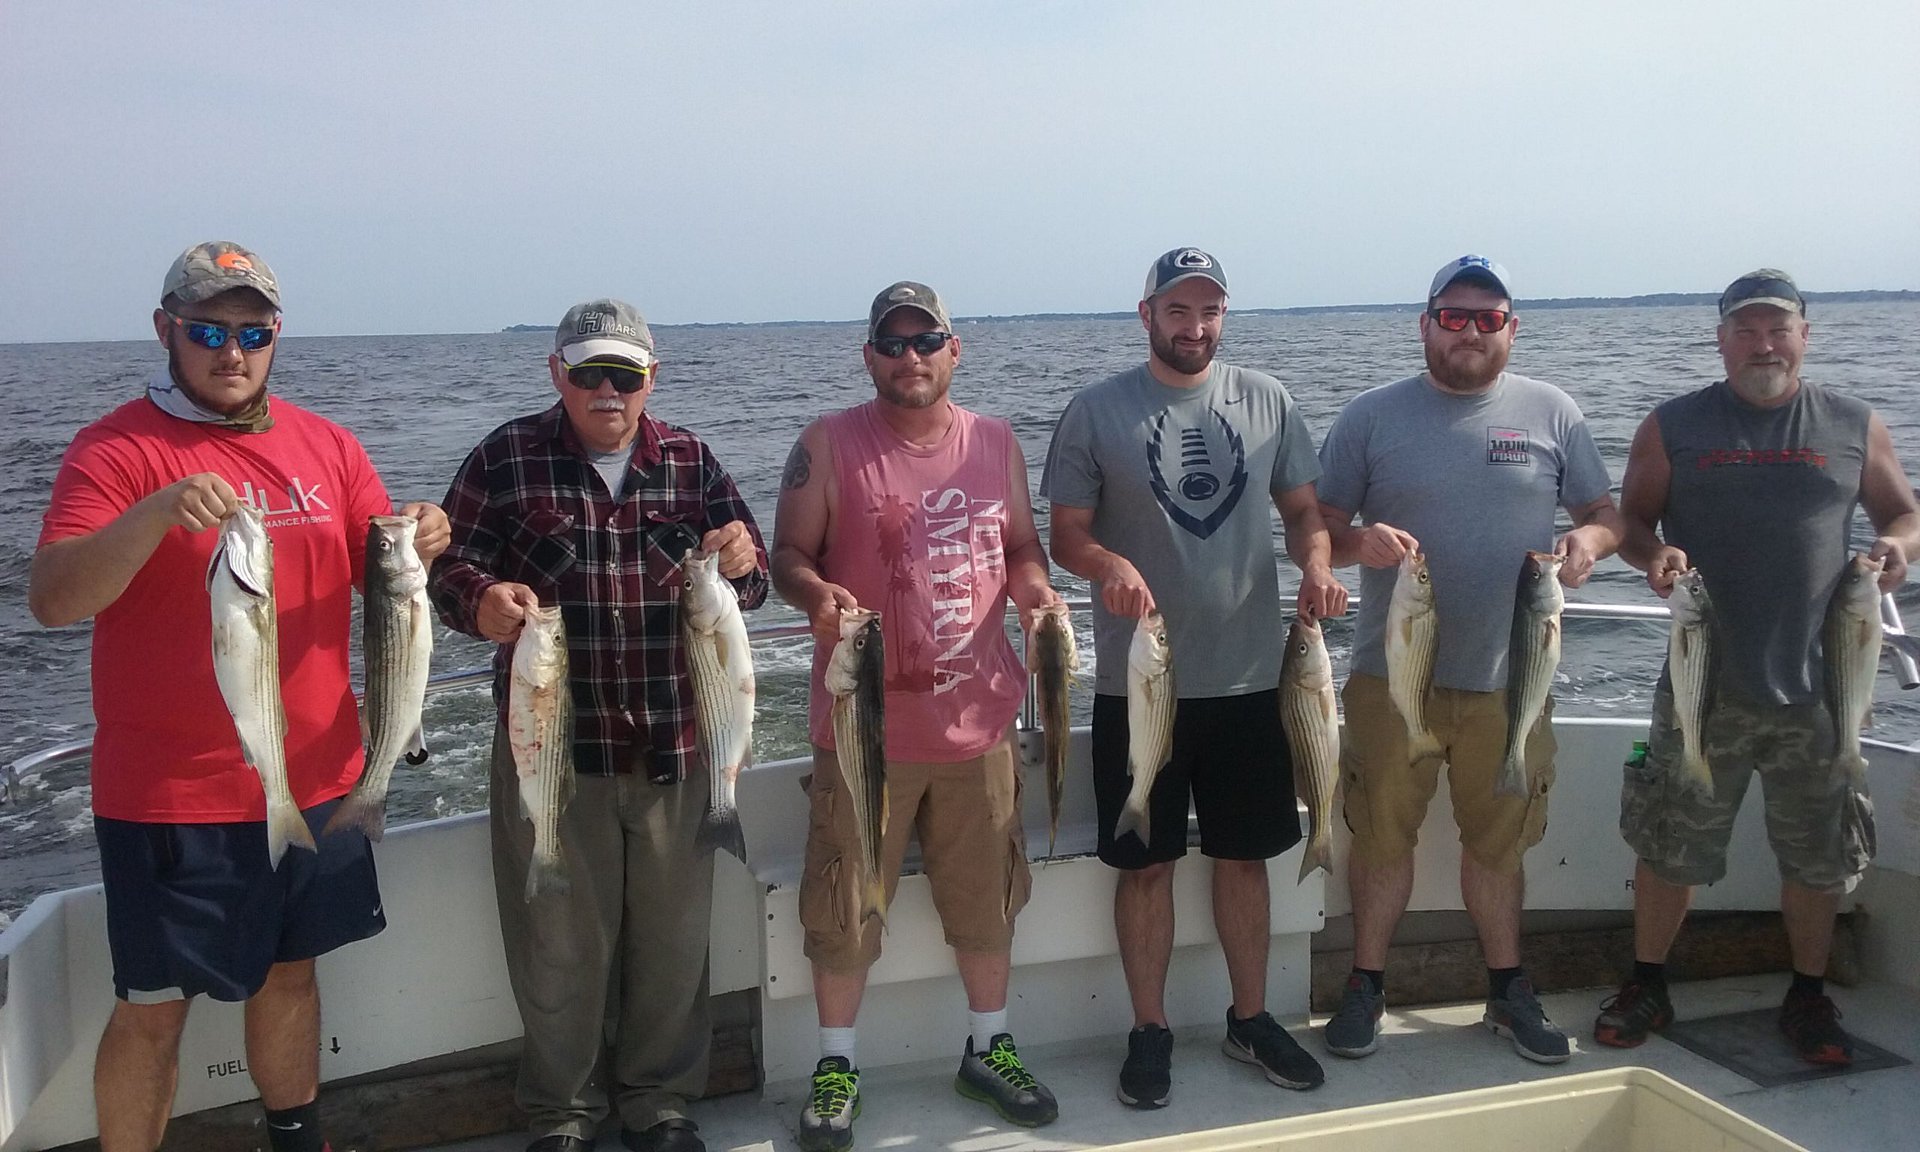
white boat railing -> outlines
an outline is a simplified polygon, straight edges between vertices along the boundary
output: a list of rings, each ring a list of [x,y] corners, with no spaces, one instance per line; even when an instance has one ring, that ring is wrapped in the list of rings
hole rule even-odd
[[[1920,688],[1920,637],[1908,635],[1891,593],[1880,598],[1885,652],[1893,661],[1895,677],[1902,689]],[[91,753],[91,738],[60,743],[11,760],[0,776],[0,804],[13,802],[21,778],[58,765],[82,759]],[[1667,621],[1670,615],[1665,605],[1629,605],[1583,602],[1567,602],[1562,615],[1577,619]],[[426,690],[427,697],[490,685],[494,672],[483,665],[431,676]],[[809,624],[797,622],[749,627],[749,640],[754,643],[809,636]],[[1031,675],[1017,726],[1027,731],[1038,727],[1037,700]],[[1090,597],[1066,598],[1070,610],[1090,609]],[[1349,599],[1349,613],[1360,606],[1359,596]]]

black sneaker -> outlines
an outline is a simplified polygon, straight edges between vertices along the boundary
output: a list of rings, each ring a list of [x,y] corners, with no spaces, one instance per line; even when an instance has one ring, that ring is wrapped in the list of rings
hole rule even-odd
[[[807,1152],[845,1152],[853,1146],[852,1125],[860,1113],[859,1074],[844,1057],[828,1056],[819,1061],[813,1074],[808,1105],[802,1112],[798,1143]]]
[[[1779,1018],[1779,1027],[1789,1040],[1800,1059],[1812,1064],[1841,1067],[1850,1066],[1854,1057],[1851,1039],[1838,1023],[1841,1013],[1826,995],[1796,995],[1790,992],[1783,1002]]]
[[[1246,1020],[1236,1019],[1230,1007],[1227,1013],[1227,1033],[1222,1043],[1222,1052],[1234,1060],[1259,1066],[1270,1082],[1289,1089],[1306,1090],[1320,1086],[1324,1081],[1324,1073],[1320,1065],[1266,1011]]]
[[[1674,1021],[1675,1015],[1666,986],[1629,980],[1614,995],[1603,1002],[1594,1027],[1594,1038],[1600,1044],[1623,1048],[1637,1047],[1645,1041],[1650,1033],[1662,1031]]]
[[[1157,1109],[1166,1105],[1170,1095],[1170,1064],[1174,1038],[1169,1029],[1153,1024],[1147,1024],[1131,1030],[1128,1035],[1128,1054],[1120,1073],[1117,1095],[1122,1104],[1142,1109]]]
[[[1058,1118],[1058,1107],[1054,1096],[1025,1069],[1010,1033],[995,1034],[987,1051],[976,1055],[970,1035],[967,1041],[964,1057],[955,1081],[956,1090],[962,1095],[991,1105],[1004,1119],[1021,1126],[1035,1127],[1049,1123]]]
[[[1554,1064],[1565,1062],[1571,1055],[1570,1044],[1564,1033],[1546,1017],[1529,979],[1519,975],[1509,982],[1507,994],[1498,1000],[1488,999],[1482,1022],[1498,1035],[1510,1039],[1517,1054],[1537,1063]]]
[[[1350,1058],[1359,1058],[1372,1053],[1377,1047],[1384,1010],[1384,995],[1382,991],[1375,991],[1371,982],[1359,973],[1349,975],[1340,1005],[1325,1027],[1323,1036],[1326,1047],[1334,1054]]]

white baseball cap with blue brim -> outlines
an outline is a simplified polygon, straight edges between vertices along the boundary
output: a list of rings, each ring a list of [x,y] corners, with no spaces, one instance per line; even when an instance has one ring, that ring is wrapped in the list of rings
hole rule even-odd
[[[1444,264],[1433,277],[1427,298],[1429,303],[1456,281],[1466,279],[1491,286],[1503,293],[1511,303],[1514,299],[1510,276],[1501,265],[1483,256],[1469,254]]]

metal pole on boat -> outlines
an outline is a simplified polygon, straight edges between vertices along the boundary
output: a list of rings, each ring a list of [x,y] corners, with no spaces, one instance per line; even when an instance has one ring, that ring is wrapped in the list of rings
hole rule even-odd
[[[1893,660],[1897,680],[1902,688],[1909,690],[1920,686],[1920,664],[1916,664],[1916,657],[1920,657],[1920,642],[1906,633],[1892,593],[1883,593],[1880,602],[1885,650]]]

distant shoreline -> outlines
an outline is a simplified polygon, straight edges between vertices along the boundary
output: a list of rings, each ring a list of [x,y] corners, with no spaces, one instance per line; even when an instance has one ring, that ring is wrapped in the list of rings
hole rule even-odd
[[[1520,300],[1518,310],[1705,306],[1717,303],[1719,293],[1660,293],[1621,297],[1579,297]],[[1348,313],[1413,313],[1425,307],[1420,303],[1359,304],[1233,309],[1234,314],[1266,316]],[[1132,319],[1137,314],[1130,310],[1107,312],[1050,312],[955,316],[955,322]],[[1804,293],[1809,303],[1920,302],[1920,290],[1862,290]],[[652,325],[664,329],[715,329],[757,327],[795,327],[860,323],[858,319],[841,320],[791,320],[744,322],[703,322]],[[504,333],[552,333],[553,324],[517,324],[499,330]]]

